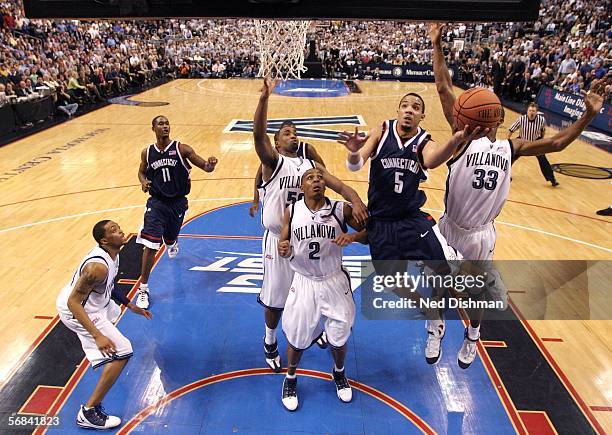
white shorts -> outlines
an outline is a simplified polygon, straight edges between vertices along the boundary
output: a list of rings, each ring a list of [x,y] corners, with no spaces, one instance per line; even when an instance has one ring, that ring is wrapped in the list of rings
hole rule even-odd
[[[258,302],[265,307],[274,310],[283,310],[284,308],[295,273],[291,267],[288,259],[280,256],[278,250],[279,238],[272,233],[266,230],[262,242],[262,251],[264,272],[262,288],[258,298]]]
[[[89,317],[99,331],[115,344],[116,354],[111,358],[103,355],[96,345],[95,340],[91,335],[81,324],[78,320],[70,316],[60,313],[60,319],[68,329],[76,333],[81,342],[83,350],[89,362],[94,369],[114,360],[118,360],[130,358],[133,353],[131,343],[116,327],[113,323],[117,321],[121,312],[120,308],[115,302],[111,300],[106,308],[96,313],[89,314]]]
[[[313,280],[296,272],[286,303],[283,318],[283,330],[290,345],[297,350],[303,350],[309,347],[322,333],[321,320],[324,320],[324,327],[330,346],[341,347],[348,341],[355,316],[355,306],[348,273],[343,270],[322,280]]]
[[[493,255],[496,239],[496,233],[494,225],[492,222],[479,228],[467,230],[458,226],[444,215],[440,220],[438,224],[440,231],[450,246],[451,246],[461,253],[464,259],[469,260],[484,260],[489,261],[493,259]]]

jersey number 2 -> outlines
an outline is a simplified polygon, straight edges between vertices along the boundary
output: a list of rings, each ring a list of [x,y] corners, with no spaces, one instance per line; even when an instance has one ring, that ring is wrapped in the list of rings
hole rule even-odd
[[[320,243],[318,242],[313,241],[308,244],[310,250],[309,255],[309,259],[314,260],[319,260],[320,258],[317,254],[319,253],[320,249]]]
[[[482,169],[476,169],[474,172],[475,178],[472,183],[472,187],[476,189],[482,189],[483,187],[487,190],[495,190],[497,185],[498,171],[492,170],[487,172]]]
[[[168,182],[171,180],[169,168],[162,168],[162,172],[163,182]]]

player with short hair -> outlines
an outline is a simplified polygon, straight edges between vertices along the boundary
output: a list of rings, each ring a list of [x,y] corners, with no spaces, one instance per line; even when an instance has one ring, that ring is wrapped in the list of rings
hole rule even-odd
[[[144,245],[141,268],[140,288],[135,297],[137,306],[145,309],[149,307],[150,301],[148,282],[156,252],[160,249],[162,242],[166,245],[169,257],[174,258],[178,253],[178,237],[188,206],[187,194],[190,192],[191,182],[190,178],[191,164],[207,172],[212,172],[217,164],[217,159],[211,156],[206,161],[196,153],[189,145],[170,139],[170,124],[168,118],[160,115],[152,119],[152,128],[156,136],[156,142],[142,149],[138,176],[143,192],[150,194],[145,207],[144,223],[137,237],[137,242]]]
[[[531,141],[523,139],[497,139],[498,127],[502,125],[503,119],[485,137],[471,141],[456,149],[452,158],[447,162],[448,172],[444,214],[440,220],[440,230],[452,246],[460,251],[466,260],[492,261],[496,238],[494,220],[501,211],[507,199],[510,188],[512,162],[522,156],[533,156],[562,151],[576,139],[602,108],[606,81],[601,80],[592,83],[591,90],[585,97],[586,110],[581,117],[570,126],[551,137]],[[447,68],[441,44],[441,24],[435,23],[430,25],[430,37],[433,44],[433,61],[436,86],[445,116],[453,132],[457,131],[452,109],[456,98],[453,92],[452,80]],[[483,311],[469,313],[470,324],[465,330],[463,344],[458,354],[458,363],[461,368],[468,368],[475,358]],[[435,319],[428,323],[428,338],[425,357],[429,363],[437,363],[441,355],[441,343],[445,330],[444,319]],[[488,290],[496,299],[507,300],[507,293],[499,275],[490,265],[484,265],[493,275],[493,280],[488,283]]]
[[[299,157],[296,152],[299,142],[294,128],[288,125],[279,130],[277,144],[273,147],[267,134],[267,115],[268,101],[276,83],[266,77],[263,85],[259,102],[254,117],[254,126],[253,130],[255,149],[262,165],[262,182],[260,186],[260,195],[262,199],[262,224],[265,229],[262,245],[262,252],[264,267],[264,279],[258,301],[264,308],[265,327],[264,350],[266,364],[277,373],[281,370],[281,360],[277,347],[276,330],[287,298],[294,273],[286,259],[279,257],[277,248],[282,227],[285,208],[300,199],[303,194],[300,189],[302,175],[309,169],[316,167],[322,172],[327,185],[353,204],[353,214],[359,222],[367,221],[367,209],[355,191],[327,172],[321,164]]]
[[[125,242],[125,235],[118,224],[109,220],[102,220],[93,227],[93,236],[98,245],[83,258],[68,284],[63,288],[58,296],[56,304],[60,319],[66,327],[77,334],[86,357],[93,368],[104,366],[98,382],[93,392],[85,404],[80,406],[76,421],[78,425],[85,428],[102,429],[111,429],[122,423],[120,418],[106,413],[102,405],[102,401],[121,373],[132,354],[131,342],[114,326],[122,310],[110,297],[114,296],[135,313],[151,319],[151,313],[134,305],[122,294],[115,292],[114,282],[119,266],[119,252]]]
[[[296,369],[302,354],[322,333],[321,321],[323,320],[335,365],[332,374],[339,400],[346,403],[352,401],[352,391],[345,374],[344,363],[347,350],[347,342],[356,315],[349,274],[342,267],[342,248],[355,239],[346,239],[347,224],[356,229],[362,229],[354,218],[352,209],[348,204],[325,197],[326,182],[323,172],[319,167],[306,170],[301,180],[302,199],[288,206],[285,212],[278,250],[281,256],[289,259],[289,264],[295,272],[285,307],[283,330],[289,344],[287,348],[288,370],[282,387],[282,404],[290,411],[296,410],[298,406]]]

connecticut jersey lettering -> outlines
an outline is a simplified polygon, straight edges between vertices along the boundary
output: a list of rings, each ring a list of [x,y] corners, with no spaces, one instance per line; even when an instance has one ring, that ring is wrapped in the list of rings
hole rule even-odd
[[[289,226],[292,254],[290,261],[292,269],[296,272],[312,279],[321,279],[327,276],[340,272],[342,264],[342,248],[338,245],[331,242],[340,234],[347,231],[347,227],[344,221],[343,210],[344,203],[325,198],[326,205],[316,212],[310,210],[303,199],[295,203],[291,208],[291,217]]]
[[[59,312],[68,316],[73,316],[67,305],[68,299],[81,275],[82,271],[86,264],[91,263],[100,263],[105,265],[108,269],[108,275],[105,283],[95,286],[87,298],[83,302],[83,306],[87,314],[95,313],[103,309],[108,305],[110,300],[115,278],[118,272],[119,264],[119,254],[114,261],[105,250],[99,247],[95,247],[84,257],[79,266],[74,273],[71,280],[61,291],[56,301],[56,305]]]
[[[383,133],[375,153],[371,158],[369,174],[368,207],[371,216],[382,218],[400,218],[412,215],[422,207],[426,200],[426,194],[418,188],[420,182],[427,179],[427,173],[422,168],[418,160],[419,147],[423,147],[430,139],[430,135],[424,130],[419,127],[416,135],[403,144],[396,130],[396,120],[388,120],[383,123]]]
[[[151,181],[150,192],[151,196],[164,200],[177,198],[186,196],[190,191],[191,184],[189,175],[191,168],[189,164],[180,156],[178,141],[172,141],[163,151],[159,151],[154,143],[147,148],[147,164],[146,175],[147,179]]]
[[[511,178],[511,168],[513,156],[513,148],[510,140],[497,140],[493,143],[486,137],[471,142],[459,155],[447,162],[448,170],[445,199],[445,216],[462,228],[471,229],[485,225],[493,221],[501,211],[509,193]]]
[[[310,160],[299,157],[291,158],[279,154],[279,159],[276,167],[272,175],[268,181],[261,184],[259,188],[260,196],[262,203],[262,223],[263,227],[278,236],[282,227],[286,207],[294,203],[303,197],[303,193],[301,190],[301,179],[303,174],[309,169],[315,167],[315,163]]]

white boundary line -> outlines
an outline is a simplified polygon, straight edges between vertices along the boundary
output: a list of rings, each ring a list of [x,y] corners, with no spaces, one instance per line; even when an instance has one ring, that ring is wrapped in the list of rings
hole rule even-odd
[[[71,215],[40,221],[30,223],[8,228],[0,229],[0,234],[31,227],[80,217],[109,212],[126,210],[145,207],[143,205],[135,205],[116,208],[99,210]],[[495,223],[534,232],[553,237],[558,238],[580,244],[605,251],[612,254],[612,249],[576,239],[539,229],[497,220]],[[190,202],[225,201],[232,200],[239,201],[253,199],[250,197],[228,197],[226,198],[211,198],[190,200]],[[422,208],[422,210],[440,213],[444,211],[436,209]]]

